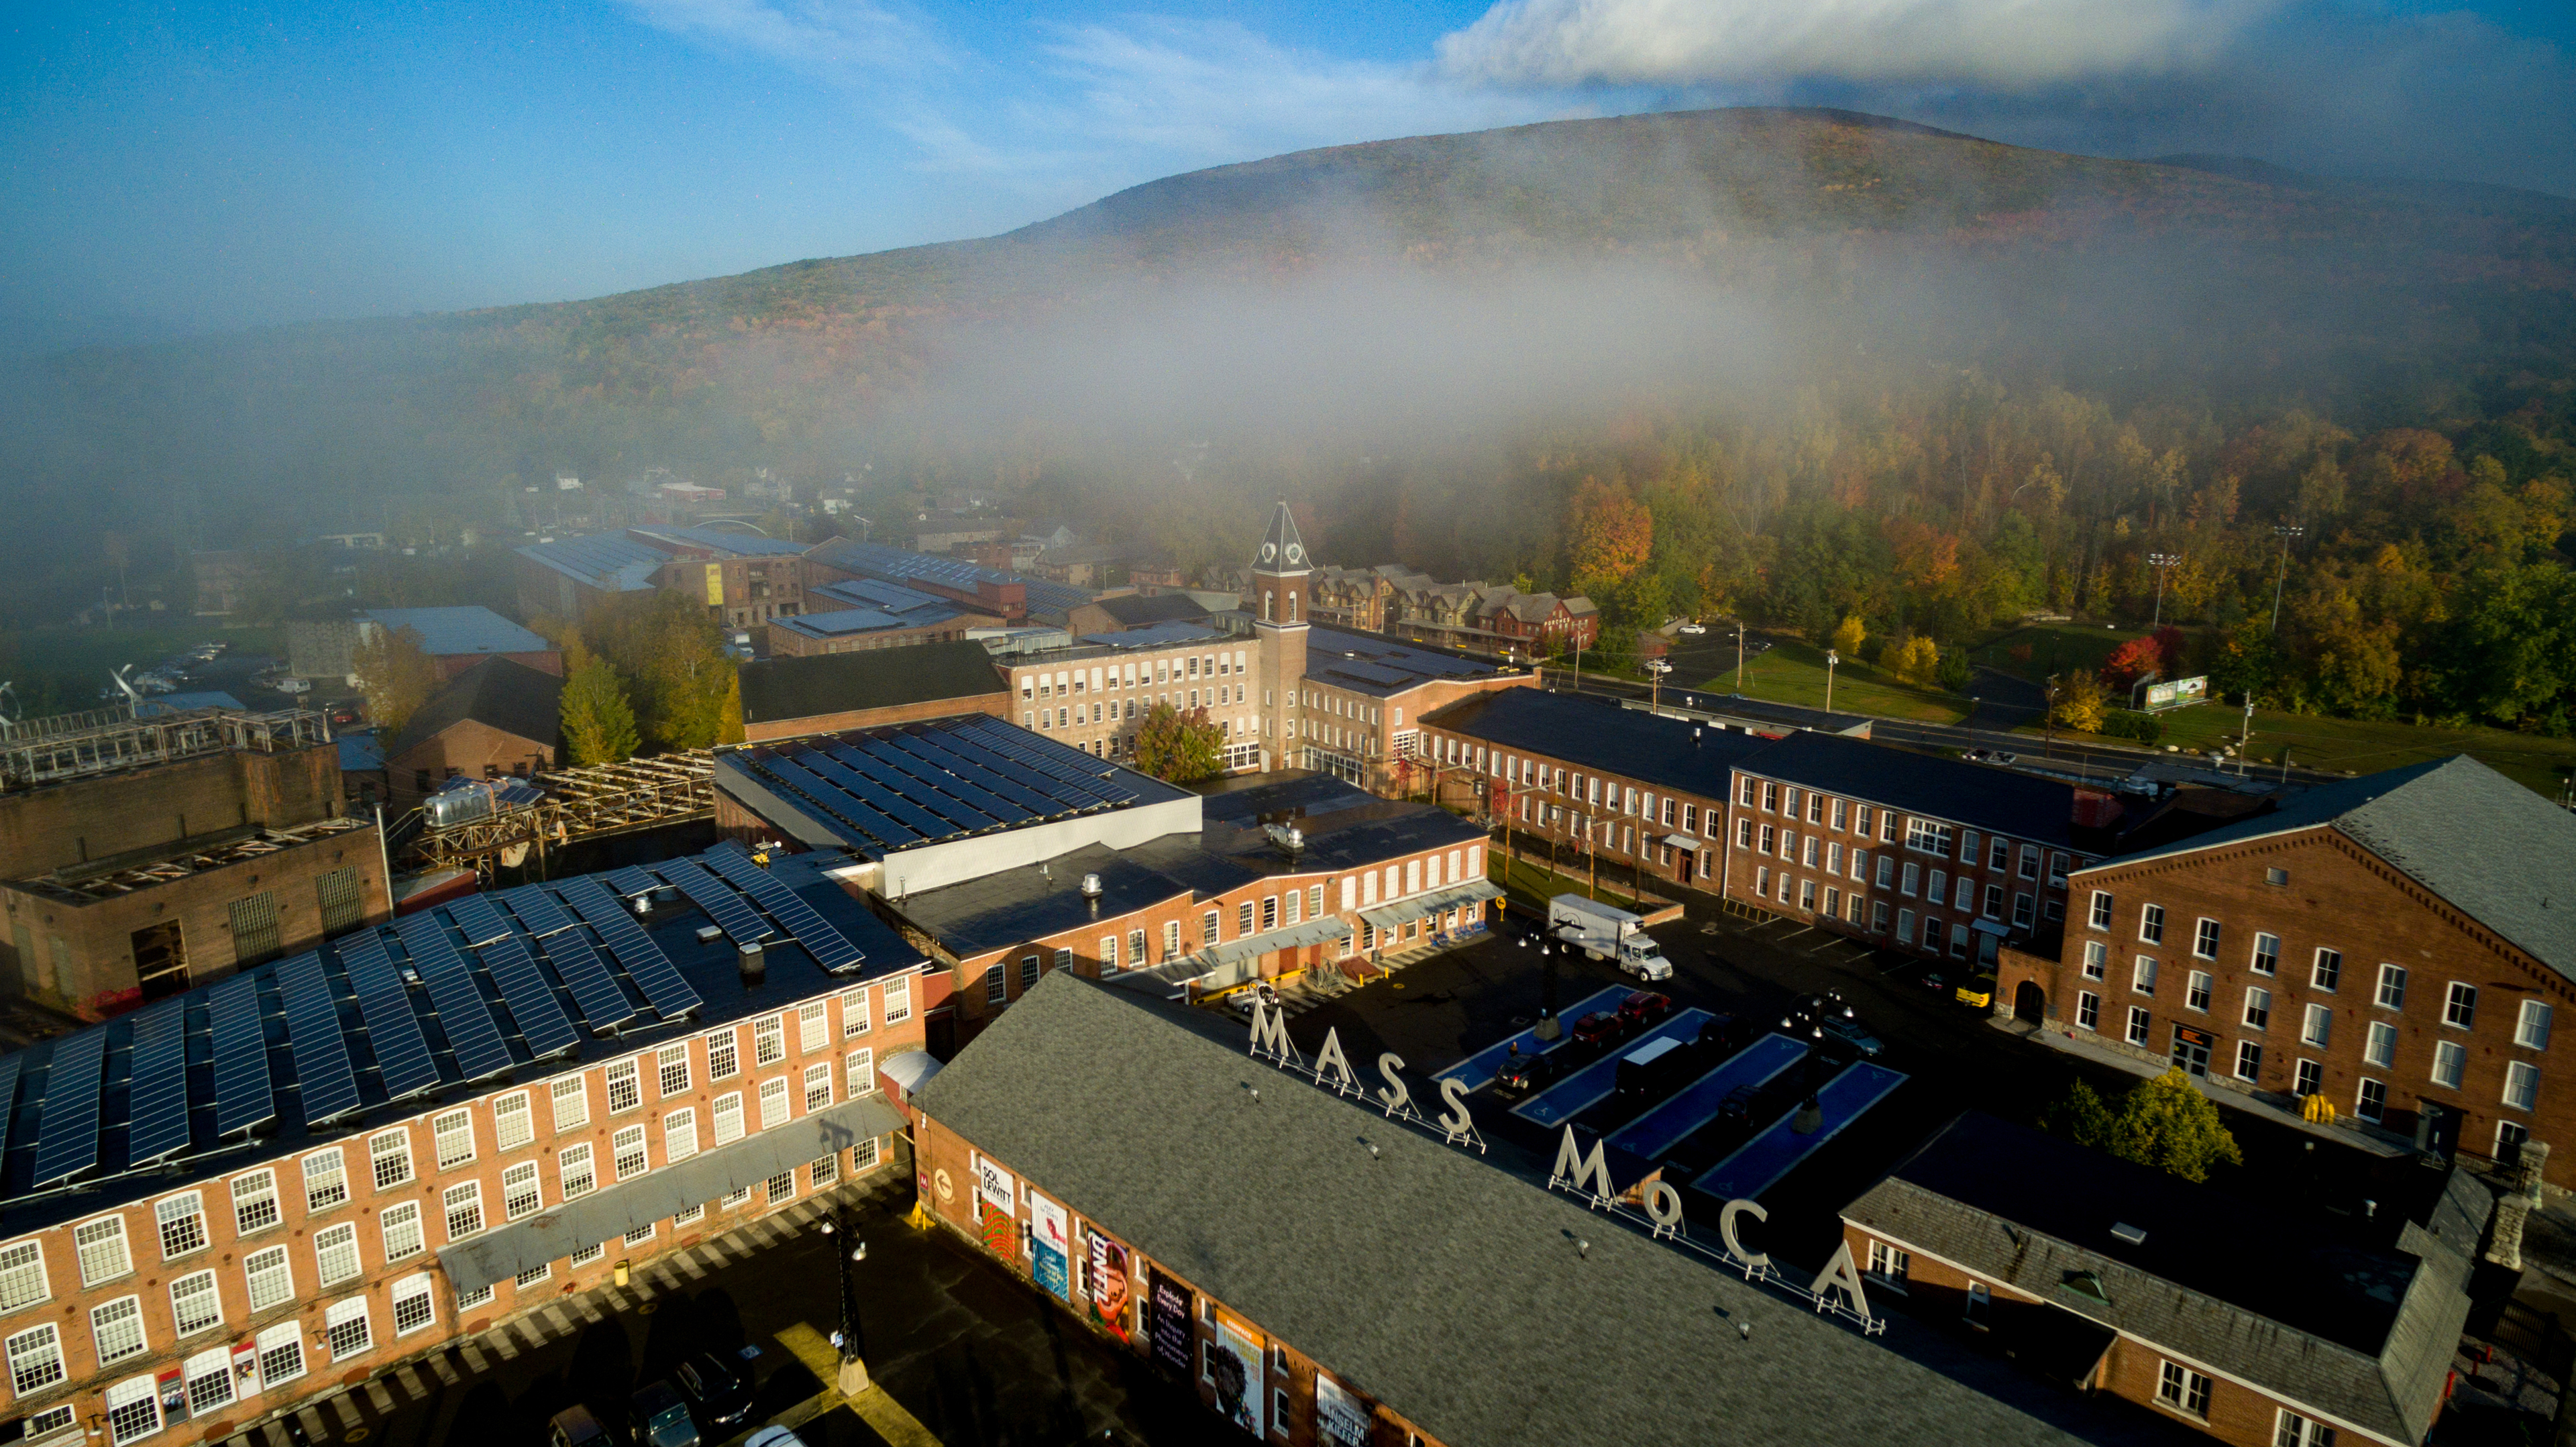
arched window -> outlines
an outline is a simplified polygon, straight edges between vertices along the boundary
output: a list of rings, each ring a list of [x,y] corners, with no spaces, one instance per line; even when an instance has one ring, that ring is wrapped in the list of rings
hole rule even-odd
[[[1264,590],[1263,597],[1263,621],[1273,621],[1274,595],[1271,590]]]
[[[1297,620],[1298,594],[1292,590],[1288,595],[1288,616],[1287,621],[1293,622]]]

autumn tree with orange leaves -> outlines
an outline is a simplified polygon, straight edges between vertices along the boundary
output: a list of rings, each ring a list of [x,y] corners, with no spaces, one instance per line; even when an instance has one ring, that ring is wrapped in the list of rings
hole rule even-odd
[[[1588,594],[1605,594],[1631,577],[1646,563],[1652,551],[1654,531],[1652,514],[1626,488],[1587,478],[1577,489],[1569,512],[1567,533],[1570,577],[1576,590]]]

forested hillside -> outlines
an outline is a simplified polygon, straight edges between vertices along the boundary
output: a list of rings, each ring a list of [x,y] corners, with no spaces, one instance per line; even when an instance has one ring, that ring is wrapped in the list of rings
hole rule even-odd
[[[2144,556],[2174,552],[2165,613],[2232,631],[2222,665],[2308,706],[2563,727],[2576,656],[2565,551],[2576,329],[2576,229],[2565,204],[2512,192],[2328,184],[2185,157],[2167,166],[2037,152],[1837,112],[1748,110],[1587,121],[1338,148],[1169,178],[1002,237],[789,266],[579,303],[317,326],[47,359],[7,391],[3,466],[44,529],[8,529],[5,607],[22,621],[98,591],[98,534],[118,519],[148,556],[360,525],[435,535],[466,521],[509,526],[520,486],[565,470],[612,483],[656,465],[714,480],[762,465],[810,483],[864,470],[890,507],[909,486],[984,483],[1200,562],[1240,560],[1268,496],[1298,501],[1321,557],[1595,590],[1621,621],[1730,607],[1821,634],[1844,616],[1953,643],[2021,610],[2139,611],[2155,582]],[[2287,570],[2279,640],[2269,630],[2274,570]],[[2283,560],[2278,525],[2304,528]]]

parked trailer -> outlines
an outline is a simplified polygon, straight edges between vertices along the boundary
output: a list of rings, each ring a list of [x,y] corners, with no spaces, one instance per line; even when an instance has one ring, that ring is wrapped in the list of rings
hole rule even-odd
[[[1640,916],[1572,893],[1555,895],[1549,902],[1549,931],[1551,936],[1595,960],[1613,960],[1622,971],[1651,982],[1671,979],[1672,969]]]

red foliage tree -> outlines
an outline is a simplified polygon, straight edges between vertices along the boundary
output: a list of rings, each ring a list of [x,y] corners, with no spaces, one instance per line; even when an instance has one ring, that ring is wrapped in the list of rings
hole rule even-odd
[[[2172,625],[2163,625],[2153,635],[2153,641],[2156,646],[2161,677],[2169,679],[2183,676],[2185,661],[2185,639],[2180,630]]]
[[[2137,638],[2123,644],[2106,659],[2101,671],[2105,681],[2116,691],[2125,692],[2141,678],[2160,669],[2162,660],[2160,651],[2154,638]]]

